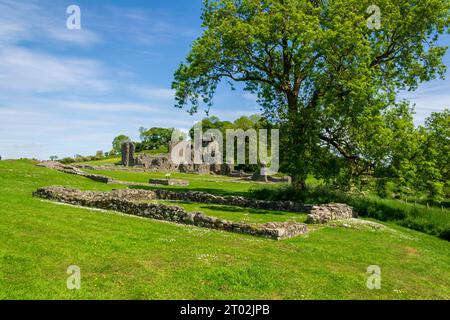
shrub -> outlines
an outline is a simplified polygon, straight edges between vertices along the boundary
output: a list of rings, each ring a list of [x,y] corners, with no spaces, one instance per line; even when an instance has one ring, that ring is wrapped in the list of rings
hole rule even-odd
[[[361,216],[394,223],[398,225],[439,237],[443,239],[450,240],[450,211],[434,207],[428,208],[422,205],[417,205],[404,203],[398,200],[390,199],[383,199],[372,196],[363,196],[359,194],[350,194],[337,191],[322,187],[309,188],[304,191],[298,191],[291,187],[265,188],[259,188],[250,191],[251,196],[258,199],[274,200],[293,201],[310,204],[321,204],[333,202],[345,203],[353,207],[356,212]]]

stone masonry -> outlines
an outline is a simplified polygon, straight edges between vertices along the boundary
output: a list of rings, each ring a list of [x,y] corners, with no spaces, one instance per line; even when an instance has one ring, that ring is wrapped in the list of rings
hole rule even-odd
[[[189,182],[188,180],[174,179],[150,179],[149,182],[151,184],[159,185],[174,186],[189,186]]]
[[[177,192],[166,190],[147,191],[143,190],[143,192],[155,192],[158,199],[188,201],[193,202],[246,207],[258,209],[295,212],[304,212],[309,213],[307,222],[313,224],[323,224],[333,220],[340,220],[354,218],[358,216],[349,205],[344,204],[334,203],[317,206],[307,205],[289,201],[269,201],[245,198],[246,197],[232,196],[225,197],[214,195],[208,193],[191,191],[185,192]],[[70,174],[79,175],[98,182],[123,184],[121,182],[105,176],[86,173],[75,167],[61,164],[62,163],[51,161],[46,161],[38,164],[38,166],[50,168],[59,171]],[[167,185],[178,185],[183,186],[188,185],[188,181],[169,179],[173,183]],[[151,180],[150,183],[155,182],[164,184],[168,183],[167,180]]]
[[[307,222],[313,224],[324,224],[329,222],[333,220],[341,220],[355,218],[357,217],[356,211],[355,213],[350,206],[344,204],[330,203],[332,204],[327,204],[319,206],[312,206]]]
[[[135,164],[135,155],[134,157],[135,151],[135,145],[131,142],[126,142],[122,144],[122,164],[127,167],[134,166]]]
[[[233,222],[226,220],[203,215],[202,213],[194,212],[190,213],[180,207],[148,202],[159,198],[158,193],[152,191],[135,189],[121,190],[117,190],[110,192],[85,192],[74,189],[70,189],[62,187],[49,187],[38,189],[33,195],[40,198],[61,202],[74,205],[117,211],[132,215],[184,224],[193,225],[201,227],[257,236],[277,240],[286,239],[307,233],[307,225],[293,222],[258,224],[254,224],[239,222]]]

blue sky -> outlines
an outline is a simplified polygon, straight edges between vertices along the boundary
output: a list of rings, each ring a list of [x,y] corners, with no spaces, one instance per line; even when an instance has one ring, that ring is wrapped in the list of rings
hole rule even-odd
[[[201,113],[191,118],[185,111],[173,107],[173,93],[170,89],[173,73],[185,57],[191,44],[201,33],[200,24],[201,0],[92,1],[34,0],[0,0],[0,155],[4,158],[34,157],[47,160],[50,155],[69,156],[76,154],[93,154],[98,150],[110,151],[112,138],[122,133],[138,140],[138,128],[142,126],[149,128],[154,126],[188,128],[205,115]],[[450,80],[432,82],[424,85],[418,91],[404,95],[417,105],[416,123],[420,123],[433,111],[438,111],[450,106]],[[231,121],[239,116],[257,113],[259,109],[253,97],[239,90],[233,91],[223,89],[218,92],[212,114]],[[82,30],[67,30],[66,25],[66,8],[73,4],[80,5]],[[450,53],[445,58],[446,65],[450,66]],[[446,37],[443,42],[450,45],[450,38]]]

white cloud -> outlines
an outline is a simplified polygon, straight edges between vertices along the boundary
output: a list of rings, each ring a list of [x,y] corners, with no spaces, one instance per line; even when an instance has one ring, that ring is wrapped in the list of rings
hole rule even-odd
[[[148,87],[136,86],[131,86],[130,89],[132,92],[146,99],[155,100],[168,100],[173,101],[175,96],[175,91],[171,89],[163,88]]]
[[[63,101],[57,104],[58,107],[74,109],[86,111],[116,112],[153,112],[157,111],[162,108],[158,106],[152,106],[144,104],[132,103],[115,103],[93,102],[67,101]]]
[[[404,92],[399,96],[408,100],[413,104],[415,104],[415,112],[416,110],[415,121],[418,124],[423,124],[424,120],[433,112],[441,112],[445,108],[450,108],[450,91],[447,89],[450,88],[450,79],[445,80],[437,80],[424,84],[415,92]]]
[[[90,30],[68,30],[65,24],[66,14],[65,10],[57,11],[61,7],[49,5],[45,7],[39,2],[34,0],[26,1],[0,0],[0,91],[3,96],[7,93],[15,94],[19,93],[28,94],[80,90],[87,92],[107,91],[110,87],[109,81],[105,80],[106,76],[101,64],[92,59],[70,58],[57,56],[39,51],[28,46],[24,48],[23,43],[64,45],[73,44],[79,46],[87,46],[99,41],[99,36]]]
[[[175,20],[173,16],[157,10],[145,10],[137,8],[127,8],[115,6],[104,6],[101,19],[95,26],[104,32],[115,35],[117,40],[122,41],[131,42],[138,45],[146,46],[154,46],[163,44],[172,43],[181,37],[190,38],[195,38],[199,32],[185,25],[181,25],[181,20]],[[118,25],[117,21],[122,21]]]
[[[9,92],[25,92],[29,94],[40,92],[48,92],[71,91],[80,89],[86,91],[105,91],[109,89],[110,85],[108,81],[104,79],[104,72],[100,64],[93,60],[55,57],[50,55],[12,46],[0,47],[0,91]]]

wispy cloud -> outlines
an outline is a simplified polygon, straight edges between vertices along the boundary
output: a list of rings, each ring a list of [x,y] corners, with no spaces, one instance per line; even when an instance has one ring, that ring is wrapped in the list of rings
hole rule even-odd
[[[105,78],[104,71],[99,63],[94,60],[56,57],[45,53],[39,53],[35,51],[14,46],[4,46],[0,48],[0,91],[7,92],[25,92],[29,94],[40,92],[53,92],[77,90],[94,91],[105,91],[109,89],[111,85]]]
[[[128,113],[133,112],[154,112],[162,109],[160,106],[153,106],[144,104],[132,103],[115,103],[107,102],[109,103],[97,102],[92,102],[70,101],[63,101],[57,104],[59,108],[83,110],[84,111],[89,111],[112,112],[124,112]]]
[[[141,97],[146,99],[157,100],[173,101],[175,96],[175,91],[171,89],[163,88],[150,87],[136,86],[130,86],[130,90],[134,93]]]
[[[445,80],[435,80],[429,83],[423,84],[416,92],[403,92],[399,97],[409,100],[415,107],[415,122],[418,124],[423,124],[426,118],[433,112],[439,112],[446,108],[450,108],[450,91],[447,89],[450,88],[450,78]]]
[[[67,44],[72,44],[84,46],[89,46],[102,40],[100,35],[88,29],[75,30],[68,30],[65,26],[67,16],[63,7],[48,3],[45,6],[42,2],[34,0],[21,1],[13,0],[0,0],[0,44],[8,44],[26,41],[34,42],[47,41],[64,42]]]
[[[106,34],[114,34],[117,41],[122,41],[148,47],[174,42],[181,37],[194,38],[197,34],[197,30],[187,26],[180,27],[180,21],[176,21],[171,15],[161,11],[136,8],[127,8],[112,6],[105,6],[102,11],[102,17],[99,16],[91,25]],[[121,22],[119,25],[117,21]]]

